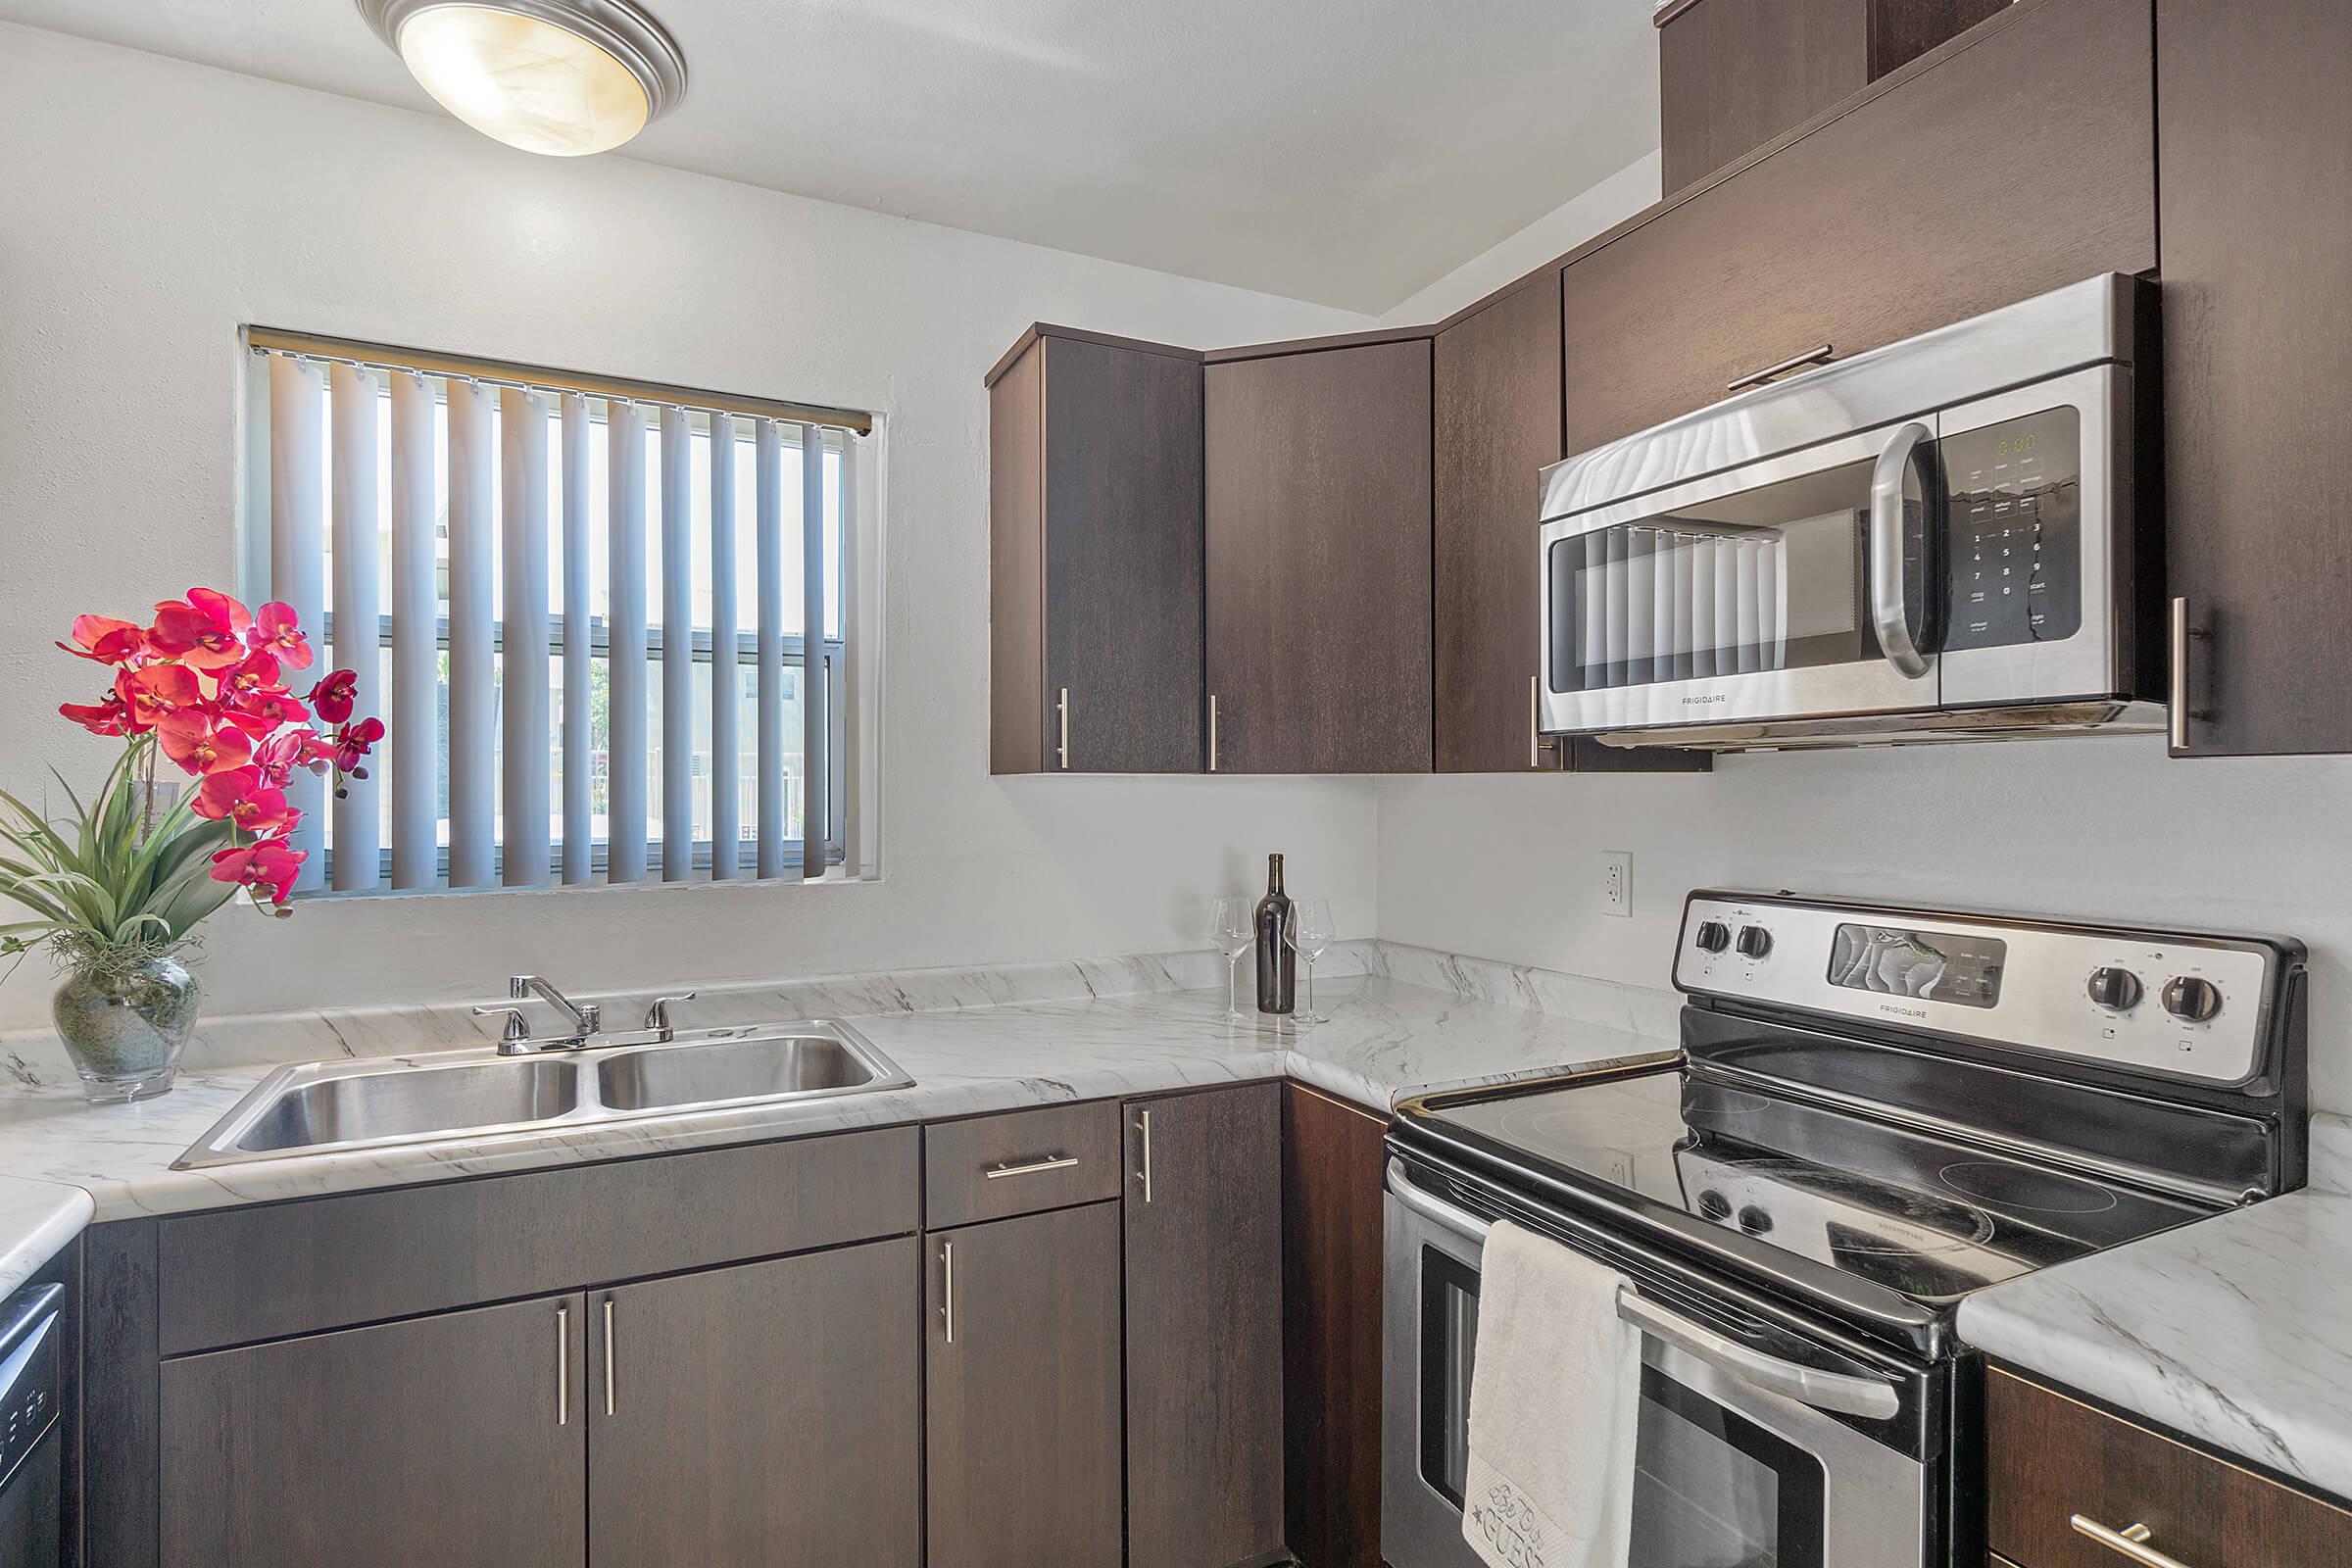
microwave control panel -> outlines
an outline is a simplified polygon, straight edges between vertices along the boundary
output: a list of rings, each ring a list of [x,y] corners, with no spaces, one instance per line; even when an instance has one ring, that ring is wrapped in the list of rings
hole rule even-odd
[[[2021,645],[2071,638],[2082,625],[2081,462],[2080,415],[2073,407],[2061,407],[1944,438],[1939,445],[1945,494],[1949,603],[1943,647],[1948,651]]]

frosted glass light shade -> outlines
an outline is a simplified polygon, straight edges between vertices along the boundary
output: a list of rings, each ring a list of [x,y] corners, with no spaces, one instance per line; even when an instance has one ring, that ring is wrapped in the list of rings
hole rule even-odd
[[[411,73],[432,97],[459,120],[497,140],[525,151],[555,156],[583,156],[611,150],[632,139],[648,121],[652,107],[646,89],[622,62],[582,35],[539,18],[484,6],[438,5],[410,16],[399,29],[398,48]]]

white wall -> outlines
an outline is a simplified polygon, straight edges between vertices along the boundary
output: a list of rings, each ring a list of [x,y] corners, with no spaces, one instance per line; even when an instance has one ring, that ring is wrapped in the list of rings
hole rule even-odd
[[[1270,848],[1289,852],[1293,886],[1328,893],[1351,937],[1373,924],[1374,796],[1354,781],[992,779],[986,772],[986,421],[981,373],[1035,318],[1200,346],[1351,329],[1360,317],[606,158],[572,163],[514,154],[450,122],[0,24],[0,782],[35,786],[47,764],[93,778],[111,752],[54,716],[56,703],[93,697],[87,669],[48,646],[78,610],[136,615],[153,600],[234,578],[241,324],[249,322],[879,411],[890,420],[881,883],[862,886],[687,888],[323,902],[273,923],[230,909],[209,929],[204,968],[213,1011],[485,994],[510,970],[539,969],[585,989],[1201,947],[1209,896],[1253,885]],[[0,1028],[44,1019],[48,986],[37,962],[0,987]]]
[[[1662,180],[1662,151],[1653,151],[1405,299],[1381,317],[1382,325],[1408,325],[1438,320],[1554,259],[1659,200]]]

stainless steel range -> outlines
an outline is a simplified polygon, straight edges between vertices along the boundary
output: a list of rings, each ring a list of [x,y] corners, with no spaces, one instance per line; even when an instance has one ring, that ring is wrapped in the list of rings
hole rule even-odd
[[[1969,1292],[2301,1186],[2305,1168],[2304,951],[2293,942],[1925,911],[1705,891],[1688,900],[1673,973],[1686,1001],[1679,1061],[1427,1098],[1399,1108],[1389,1136],[1383,1552],[1395,1568],[1473,1568],[1459,1530],[1481,1240],[1503,1217],[1605,1261],[1624,1275],[1618,1312],[1644,1335],[1633,1568],[1915,1568],[1983,1563],[1979,1366],[1952,1328]],[[1560,1390],[1561,1419],[1575,1420],[1576,1390]]]

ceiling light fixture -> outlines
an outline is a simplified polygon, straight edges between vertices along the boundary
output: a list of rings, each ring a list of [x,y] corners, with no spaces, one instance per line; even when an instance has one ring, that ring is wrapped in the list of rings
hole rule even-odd
[[[555,156],[586,156],[618,147],[682,99],[687,82],[683,55],[661,24],[630,0],[357,0],[362,15],[399,54],[423,89],[456,118],[492,138],[526,151]]]

